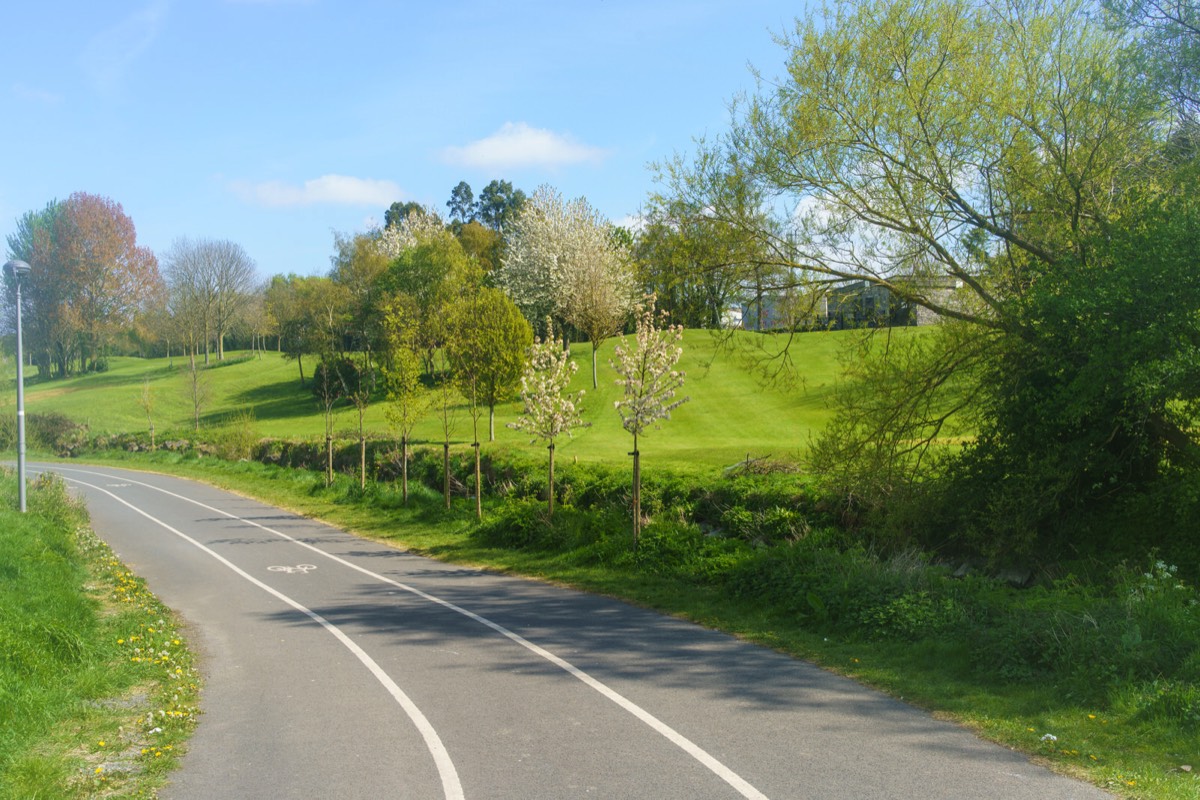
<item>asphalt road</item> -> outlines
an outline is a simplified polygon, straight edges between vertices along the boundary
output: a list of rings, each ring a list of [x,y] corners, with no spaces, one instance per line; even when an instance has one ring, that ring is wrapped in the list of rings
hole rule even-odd
[[[101,467],[30,464],[30,472],[56,471],[87,500],[95,530],[159,597],[188,620],[205,679],[199,726],[164,798],[339,798],[641,798],[694,800],[712,798],[1079,800],[1109,797],[1096,788],[1062,777],[953,725],[805,663],[709,630],[620,602],[417,557],[213,487],[170,477]]]

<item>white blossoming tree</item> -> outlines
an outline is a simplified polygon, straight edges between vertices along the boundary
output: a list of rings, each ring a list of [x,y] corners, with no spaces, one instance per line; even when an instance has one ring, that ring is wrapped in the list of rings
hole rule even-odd
[[[547,442],[549,457],[548,488],[548,511],[552,518],[554,510],[554,461],[555,439],[564,434],[570,436],[572,429],[591,425],[581,419],[579,406],[585,391],[570,393],[566,390],[578,366],[571,360],[562,340],[554,338],[552,321],[547,320],[547,338],[536,340],[530,349],[530,360],[521,379],[521,396],[523,411],[516,421],[507,426],[533,435],[531,442],[541,439]]]
[[[690,399],[687,395],[676,400],[676,393],[684,385],[685,373],[674,368],[682,354],[682,326],[666,325],[667,313],[655,311],[656,298],[652,295],[635,311],[636,330],[632,344],[623,339],[615,348],[615,357],[610,363],[621,378],[615,383],[623,388],[623,399],[614,402],[623,426],[633,437],[633,543],[636,551],[641,528],[640,486],[641,482],[639,439],[650,427],[661,427],[661,421],[670,419],[671,412]]]
[[[529,318],[550,317],[569,323],[587,336],[592,345],[593,388],[597,387],[596,352],[603,341],[619,332],[633,305],[635,281],[629,251],[613,233],[613,227],[583,197],[568,202],[551,186],[541,186],[534,194],[508,232],[504,257],[497,275],[497,283]]]
[[[378,252],[390,260],[394,260],[406,251],[414,248],[422,241],[445,230],[447,225],[435,208],[424,207],[420,210],[413,210],[398,223],[372,232]]]

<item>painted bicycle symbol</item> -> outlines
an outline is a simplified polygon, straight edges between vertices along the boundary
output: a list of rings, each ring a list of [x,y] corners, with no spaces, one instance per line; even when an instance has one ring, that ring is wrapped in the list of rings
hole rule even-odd
[[[280,565],[268,567],[268,570],[274,572],[283,572],[287,574],[299,573],[306,574],[310,571],[317,569],[317,565],[307,564],[302,564],[294,566],[284,566]]]

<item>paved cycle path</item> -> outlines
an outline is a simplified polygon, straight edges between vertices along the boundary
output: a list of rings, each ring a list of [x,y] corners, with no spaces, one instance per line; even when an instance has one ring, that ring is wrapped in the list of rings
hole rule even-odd
[[[202,798],[572,798],[897,798],[963,800],[1097,800],[1110,795],[1034,765],[1028,759],[893,699],[785,655],[618,601],[421,558],[207,485],[171,477],[104,467],[30,464],[30,472],[57,472],[88,502],[94,529],[160,598],[188,621],[204,672],[203,714],[181,767],[161,796],[167,800]]]

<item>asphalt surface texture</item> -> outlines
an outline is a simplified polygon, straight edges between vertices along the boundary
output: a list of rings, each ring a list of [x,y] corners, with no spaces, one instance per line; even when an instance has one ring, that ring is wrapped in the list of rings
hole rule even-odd
[[[87,502],[95,531],[188,625],[204,676],[200,721],[179,769],[160,796],[166,800],[225,798],[378,798],[639,798],[691,800],[746,798],[1013,800],[1096,800],[1110,796],[1095,787],[1062,777],[968,731],[810,664],[696,625],[607,598],[425,559],[205,484],[161,475],[102,467],[30,464],[29,472],[55,471]]]

